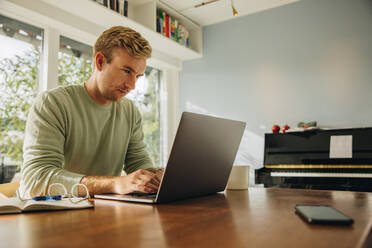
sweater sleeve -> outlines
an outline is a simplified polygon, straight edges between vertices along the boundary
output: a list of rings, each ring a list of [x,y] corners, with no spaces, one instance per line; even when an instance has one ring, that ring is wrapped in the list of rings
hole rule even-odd
[[[43,92],[36,100],[30,110],[27,122],[23,150],[23,163],[21,171],[22,177],[20,185],[20,192],[23,197],[31,197],[37,195],[47,195],[48,187],[53,183],[60,183],[64,185],[69,193],[74,184],[79,183],[84,175],[79,174],[67,171],[63,169],[64,157],[64,151],[66,127],[66,113],[63,112],[63,106],[51,95],[47,92]]]
[[[133,105],[133,112],[132,116],[133,120],[133,127],[126,155],[124,171],[128,174],[135,171],[139,169],[143,169],[152,168],[153,166],[152,162],[147,151],[146,150],[146,146],[144,142],[144,136],[142,128],[142,120],[141,115],[138,109]]]

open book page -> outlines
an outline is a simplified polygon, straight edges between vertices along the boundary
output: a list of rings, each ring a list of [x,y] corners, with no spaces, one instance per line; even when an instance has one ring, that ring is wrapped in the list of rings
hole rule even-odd
[[[0,199],[0,214],[13,213],[20,213],[24,207],[24,205],[27,203],[21,201],[17,198],[13,197],[13,198]]]
[[[34,200],[22,201],[17,198],[10,198],[6,199],[0,199],[0,214],[13,213],[19,213],[25,211],[35,211],[52,210],[73,209],[90,208],[94,207],[93,204],[86,199],[78,198],[69,199],[65,198],[61,200],[53,201],[36,201]]]
[[[23,211],[32,211],[47,210],[51,210],[72,209],[89,208],[93,207],[93,204],[86,199],[76,198],[71,199],[65,198],[64,199],[55,201],[39,201],[29,200],[25,205],[24,204]]]

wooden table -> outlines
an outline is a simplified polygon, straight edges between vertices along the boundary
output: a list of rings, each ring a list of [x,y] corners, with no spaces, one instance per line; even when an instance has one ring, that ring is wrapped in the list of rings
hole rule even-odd
[[[152,205],[120,202],[105,200],[95,200],[95,209],[43,212],[7,215],[0,216],[0,247],[108,247],[246,247],[348,247],[361,247],[369,232],[372,218],[372,193],[333,191],[322,191],[287,189],[273,189],[252,188],[248,190],[234,191],[228,190],[224,193],[180,201],[162,205]],[[353,218],[355,222],[352,227],[338,226],[314,226],[306,223],[294,213],[294,205],[301,204],[324,204],[331,205]]]

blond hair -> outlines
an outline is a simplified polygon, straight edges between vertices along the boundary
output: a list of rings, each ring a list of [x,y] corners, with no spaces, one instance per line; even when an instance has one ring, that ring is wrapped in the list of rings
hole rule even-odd
[[[93,51],[93,62],[95,56],[98,52],[102,52],[106,59],[108,63],[111,63],[113,50],[117,48],[123,48],[132,56],[136,58],[142,58],[146,59],[151,57],[152,49],[148,41],[141,36],[141,34],[132,29],[128,27],[120,26],[114,26],[104,31],[98,38],[94,46]]]

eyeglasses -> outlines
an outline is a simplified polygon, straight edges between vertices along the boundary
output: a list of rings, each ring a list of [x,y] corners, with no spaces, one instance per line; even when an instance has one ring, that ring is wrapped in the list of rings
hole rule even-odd
[[[64,184],[59,183],[52,183],[48,188],[48,195],[46,196],[39,196],[33,197],[29,199],[22,198],[17,188],[16,194],[18,198],[22,201],[33,200],[44,200],[42,201],[51,200],[61,200],[65,198],[69,199],[71,203],[77,203],[79,202],[90,198],[89,192],[87,187],[83,184],[74,184],[71,189],[69,194]],[[84,197],[79,196],[79,186],[80,186],[85,189],[86,193]],[[76,191],[76,194],[73,192]]]

